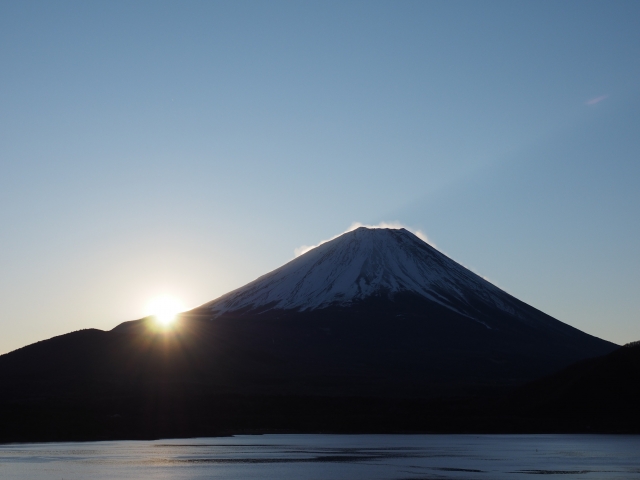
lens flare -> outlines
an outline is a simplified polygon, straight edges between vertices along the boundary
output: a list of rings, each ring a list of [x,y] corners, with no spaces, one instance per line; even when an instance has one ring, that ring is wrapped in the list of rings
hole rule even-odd
[[[149,302],[148,311],[150,315],[154,316],[159,323],[165,326],[170,325],[176,318],[176,316],[184,310],[184,306],[180,300],[174,297],[168,296],[159,296],[154,298]]]

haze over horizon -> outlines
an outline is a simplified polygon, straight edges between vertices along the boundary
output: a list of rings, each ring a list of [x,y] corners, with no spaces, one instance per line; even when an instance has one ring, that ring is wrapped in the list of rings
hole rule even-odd
[[[49,337],[84,328],[110,329],[123,322],[144,316],[152,298],[168,294],[190,309],[241,286],[288,261],[305,248],[342,233],[356,222],[372,226],[385,222],[422,232],[437,249],[522,301],[585,332],[619,344],[640,339],[640,214],[640,5],[636,2],[215,2],[26,2],[0,4],[0,119],[1,199],[0,354]]]

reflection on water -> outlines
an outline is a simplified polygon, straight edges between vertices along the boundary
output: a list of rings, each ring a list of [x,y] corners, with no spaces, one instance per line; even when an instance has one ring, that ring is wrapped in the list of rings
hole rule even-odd
[[[213,479],[315,479],[374,480],[379,479],[406,480],[449,479],[534,479],[543,474],[545,478],[579,479],[640,479],[640,436],[564,435],[264,435],[196,439],[0,445],[0,478],[15,479]]]

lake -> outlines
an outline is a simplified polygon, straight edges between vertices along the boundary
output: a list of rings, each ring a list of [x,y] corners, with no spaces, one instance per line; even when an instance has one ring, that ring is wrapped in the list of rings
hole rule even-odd
[[[576,435],[317,435],[242,435],[232,437],[138,441],[20,444],[0,444],[0,478],[25,480],[124,479],[338,479],[342,480],[511,479],[560,478],[565,479],[640,479],[640,436]]]

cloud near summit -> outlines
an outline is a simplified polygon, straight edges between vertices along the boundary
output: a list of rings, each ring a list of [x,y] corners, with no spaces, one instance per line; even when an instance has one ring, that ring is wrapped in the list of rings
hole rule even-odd
[[[435,248],[435,244],[430,241],[425,233],[418,229],[412,229],[398,222],[381,222],[375,225],[365,224],[358,222],[353,222],[350,227],[343,232],[328,239],[322,241],[315,245],[309,246],[307,245],[303,245],[294,249],[294,256],[297,257],[313,249],[320,245],[336,238],[343,234],[354,230],[360,227],[373,228],[399,229],[404,228],[410,231],[415,235]]]

